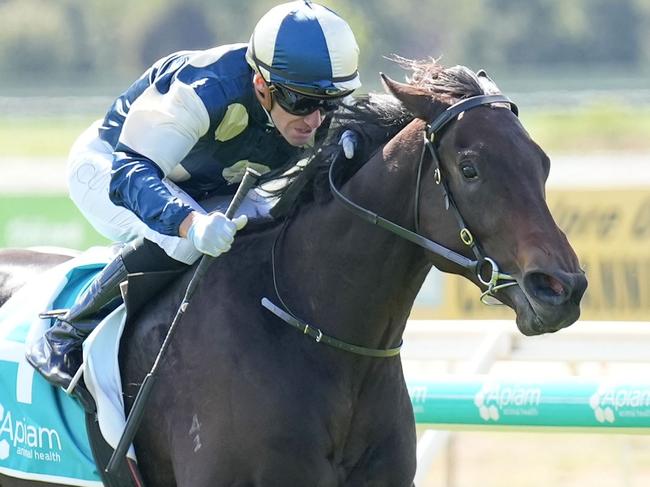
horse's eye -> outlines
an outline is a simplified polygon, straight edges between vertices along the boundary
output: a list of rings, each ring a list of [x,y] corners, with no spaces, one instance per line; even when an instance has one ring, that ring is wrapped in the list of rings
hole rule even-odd
[[[476,179],[478,176],[478,174],[475,167],[472,164],[466,163],[461,166],[461,170],[463,175],[465,179],[471,180],[472,179]]]

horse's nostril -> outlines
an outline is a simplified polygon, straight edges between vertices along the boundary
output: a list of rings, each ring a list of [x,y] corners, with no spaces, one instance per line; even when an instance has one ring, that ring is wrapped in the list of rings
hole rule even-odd
[[[582,273],[577,273],[573,281],[574,285],[573,286],[572,299],[575,304],[579,304],[588,286],[588,282],[586,276]]]
[[[542,302],[558,305],[563,303],[569,298],[570,292],[560,280],[550,275],[539,272],[532,272],[527,274],[524,280],[526,289],[529,295]]]

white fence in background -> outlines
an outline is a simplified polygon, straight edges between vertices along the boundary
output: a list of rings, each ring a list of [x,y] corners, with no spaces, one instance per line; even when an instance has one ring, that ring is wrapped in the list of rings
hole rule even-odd
[[[492,360],[529,361],[560,361],[572,364],[590,361],[599,362],[650,362],[650,322],[627,322],[581,321],[556,333],[529,337],[522,335],[513,321],[504,320],[458,321],[411,320],[406,329],[404,337],[403,360],[408,361],[428,361],[465,362],[476,356],[476,352],[490,341],[495,342],[489,349]]]
[[[635,106],[650,105],[650,89],[636,88],[620,89],[622,88],[579,90],[572,89],[560,90],[556,89],[525,92],[507,91],[508,96],[514,101],[528,109],[549,108],[556,110],[572,111],[579,107],[600,102],[628,104]],[[113,95],[85,96],[0,96],[0,113],[4,115],[19,116],[45,116],[52,115],[56,116],[96,114],[99,118],[121,92],[117,91]]]
[[[592,379],[601,380],[621,380],[625,382],[648,380],[650,367],[650,322],[579,322],[555,334],[527,337],[520,333],[513,322],[499,321],[410,321],[407,327],[404,338],[403,360],[407,382],[430,381],[442,377],[448,382],[465,380],[469,377],[482,377],[487,383],[509,377],[534,381],[554,375],[561,380],[586,374]],[[446,446],[451,432],[429,429],[422,434],[418,443],[418,468],[415,485],[421,485],[439,451]],[[478,426],[474,424],[450,425],[461,429],[485,429],[490,423]],[[564,428],[554,426],[553,431],[562,432]],[[623,429],[613,432],[624,433]]]

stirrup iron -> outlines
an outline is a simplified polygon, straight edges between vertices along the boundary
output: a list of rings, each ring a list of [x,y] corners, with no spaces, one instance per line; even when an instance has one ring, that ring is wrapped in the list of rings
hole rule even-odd
[[[40,319],[44,319],[61,318],[67,314],[69,310],[67,309],[52,309],[54,310],[50,310],[39,313],[38,316]]]

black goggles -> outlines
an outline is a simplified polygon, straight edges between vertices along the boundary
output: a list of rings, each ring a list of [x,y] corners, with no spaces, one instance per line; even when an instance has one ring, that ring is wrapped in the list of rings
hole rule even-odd
[[[341,97],[333,98],[320,98],[308,96],[289,89],[281,85],[273,84],[271,87],[271,91],[278,104],[287,112],[293,115],[300,116],[306,116],[318,110],[324,113],[335,111],[339,106],[341,101]]]

